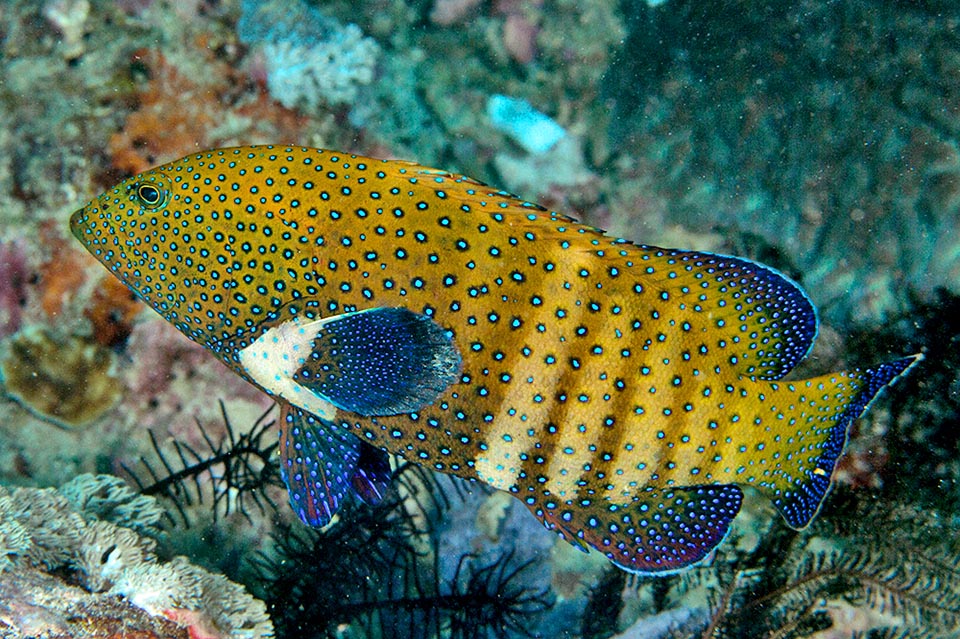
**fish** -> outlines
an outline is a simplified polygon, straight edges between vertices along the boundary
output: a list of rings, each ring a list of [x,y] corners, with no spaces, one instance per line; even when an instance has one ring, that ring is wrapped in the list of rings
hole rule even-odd
[[[483,482],[520,500],[543,525],[580,550],[597,549],[619,568],[641,575],[673,574],[709,559],[741,508],[746,486],[768,498],[789,526],[801,530],[815,517],[828,492],[851,425],[881,391],[923,358],[919,355],[796,381],[785,377],[809,353],[819,329],[815,307],[799,285],[773,268],[739,257],[635,244],[462,175],[407,162],[297,146],[263,145],[201,151],[126,179],[79,209],[69,218],[73,235],[139,298],[240,376],[274,398],[279,406],[280,467],[292,508],[307,526],[325,526],[348,498],[378,504],[391,482],[390,454],[442,473]]]

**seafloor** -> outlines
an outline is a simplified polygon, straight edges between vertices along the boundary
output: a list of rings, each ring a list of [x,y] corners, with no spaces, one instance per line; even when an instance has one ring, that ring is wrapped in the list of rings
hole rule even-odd
[[[954,0],[799,2],[672,0],[350,0],[323,2],[228,0],[1,0],[0,16],[0,637],[585,637],[960,637],[960,428],[960,9]],[[392,495],[378,508],[351,507],[323,534],[304,530],[290,515],[275,466],[275,432],[261,417],[270,403],[141,305],[70,237],[66,221],[74,209],[126,176],[200,149],[266,142],[290,143],[407,159],[464,173],[638,242],[741,255],[772,265],[802,284],[821,313],[820,341],[804,372],[822,372],[924,351],[927,360],[856,425],[824,511],[809,530],[790,532],[766,503],[750,503],[712,562],[680,575],[656,580],[628,578],[596,554],[583,555],[540,528],[519,501],[405,467]]]

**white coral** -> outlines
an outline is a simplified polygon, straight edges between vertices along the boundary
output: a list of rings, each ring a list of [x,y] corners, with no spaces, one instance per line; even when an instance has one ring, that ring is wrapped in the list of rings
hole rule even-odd
[[[153,554],[155,543],[151,538],[142,537],[132,530],[120,527],[105,521],[90,521],[86,526],[81,536],[79,548],[75,554],[74,561],[84,579],[84,585],[92,592],[105,591],[134,567],[138,568],[145,563],[152,563],[155,558]]]
[[[57,489],[88,521],[96,519],[108,521],[155,538],[159,533],[159,523],[163,516],[164,510],[155,498],[137,493],[120,478],[110,475],[94,475],[87,473],[78,476]]]
[[[154,552],[156,542],[137,531],[155,529],[158,507],[152,498],[143,498],[122,487],[116,479],[102,476],[81,478],[65,490],[70,499],[52,489],[18,488],[10,492],[0,486],[0,573],[9,564],[11,572],[22,572],[28,566],[43,567],[52,572],[70,568],[87,591],[124,596],[128,601],[154,615],[162,615],[202,636],[215,636],[227,639],[257,639],[273,637],[273,629],[264,604],[240,586],[191,564],[182,556],[164,564],[158,562]],[[125,522],[124,526],[98,519],[95,514]],[[91,509],[79,514],[72,502]]]
[[[360,86],[371,83],[380,48],[375,41],[365,36],[358,26],[350,24],[329,32],[326,38],[309,44],[290,41],[269,42],[263,45],[263,51],[266,61],[268,90],[273,97],[288,108],[300,108],[308,112],[316,111],[321,104],[333,105],[354,102]]]

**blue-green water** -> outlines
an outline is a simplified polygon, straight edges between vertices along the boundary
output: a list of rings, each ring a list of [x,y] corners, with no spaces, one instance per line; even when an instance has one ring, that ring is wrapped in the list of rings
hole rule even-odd
[[[0,484],[6,487],[62,486],[82,473],[109,473],[158,496],[168,516],[156,553],[163,562],[177,554],[243,585],[265,603],[278,637],[464,636],[627,637],[701,636],[757,637],[950,636],[960,635],[960,586],[956,570],[960,464],[956,432],[960,273],[960,13],[951,2],[745,2],[554,0],[317,2],[8,0],[0,4],[0,330],[4,396],[0,403]],[[201,149],[266,142],[293,143],[416,161],[466,174],[638,242],[739,255],[771,265],[800,283],[820,312],[820,337],[802,376],[924,352],[926,361],[882,398],[854,428],[822,513],[808,531],[790,532],[764,500],[752,497],[711,564],[658,580],[632,578],[556,539],[519,502],[469,484],[407,470],[382,509],[351,508],[323,535],[296,526],[275,468],[275,431],[267,425],[236,445],[270,403],[149,312],[140,310],[67,233],[70,212],[124,177]],[[0,526],[1,571],[29,567],[44,579],[32,584],[0,575],[0,636],[80,636],[68,595],[43,598],[50,573],[94,598],[120,594],[145,613],[218,636],[208,623],[169,610],[201,611],[203,604],[150,600],[147,578],[69,579],[78,559],[39,557],[22,538],[38,523],[16,510],[22,528]],[[496,96],[503,96],[533,119],[497,117]],[[85,600],[86,620],[106,617],[101,600]],[[110,636],[90,620],[87,636]],[[75,535],[76,548],[101,548]]]

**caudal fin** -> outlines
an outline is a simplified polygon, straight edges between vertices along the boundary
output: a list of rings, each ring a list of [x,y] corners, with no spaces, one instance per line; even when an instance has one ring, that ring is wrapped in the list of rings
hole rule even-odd
[[[845,445],[850,425],[863,414],[880,391],[903,375],[924,356],[918,354],[864,369],[856,369],[844,375],[846,380],[856,382],[857,390],[853,396],[845,399],[845,405],[840,406],[839,415],[826,433],[826,438],[819,447],[819,455],[812,468],[805,470],[805,476],[786,490],[780,491],[773,501],[775,505],[791,527],[801,529],[807,526],[816,514],[830,489],[833,471]]]

